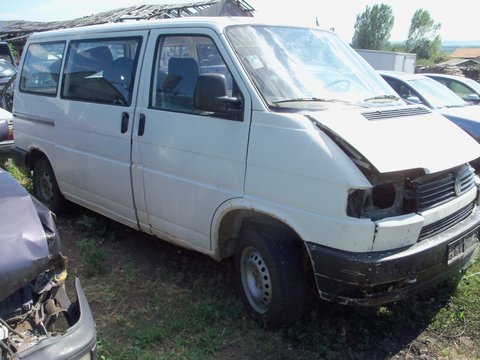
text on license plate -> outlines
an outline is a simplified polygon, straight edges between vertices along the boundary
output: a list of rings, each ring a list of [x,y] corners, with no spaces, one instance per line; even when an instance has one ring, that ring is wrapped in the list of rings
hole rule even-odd
[[[454,261],[464,253],[470,248],[480,241],[476,230],[475,231],[449,243],[447,248],[448,250],[448,264]]]

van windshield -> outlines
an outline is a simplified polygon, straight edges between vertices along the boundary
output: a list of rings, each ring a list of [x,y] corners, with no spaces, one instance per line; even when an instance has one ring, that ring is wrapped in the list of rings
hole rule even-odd
[[[348,104],[357,106],[398,105],[400,100],[388,85],[352,48],[339,39],[337,35],[321,30],[295,27],[244,25],[227,27],[226,35],[247,72],[269,107],[276,111],[282,108],[297,109],[316,109],[339,104]]]

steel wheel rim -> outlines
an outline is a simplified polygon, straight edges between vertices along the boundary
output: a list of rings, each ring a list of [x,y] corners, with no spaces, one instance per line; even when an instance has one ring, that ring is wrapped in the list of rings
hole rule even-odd
[[[272,287],[270,274],[264,260],[258,250],[252,247],[246,247],[242,253],[241,260],[241,278],[243,287],[248,300],[250,304],[257,312],[262,314],[267,312],[269,309],[272,297],[271,293]]]
[[[39,194],[46,202],[50,203],[53,199],[53,185],[50,177],[48,173],[47,172],[43,172],[39,180],[39,190],[40,194]]]

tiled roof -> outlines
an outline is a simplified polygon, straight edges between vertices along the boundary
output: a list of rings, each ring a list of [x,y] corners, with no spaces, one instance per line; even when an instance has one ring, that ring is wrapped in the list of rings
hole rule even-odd
[[[471,59],[480,58],[480,48],[458,48],[451,54],[451,58],[456,58]]]

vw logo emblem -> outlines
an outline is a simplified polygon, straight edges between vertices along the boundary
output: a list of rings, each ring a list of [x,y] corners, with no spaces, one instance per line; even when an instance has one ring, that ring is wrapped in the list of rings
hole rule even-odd
[[[456,178],[454,182],[454,192],[456,196],[457,196],[461,195],[462,191],[462,186],[461,182],[459,178]]]

